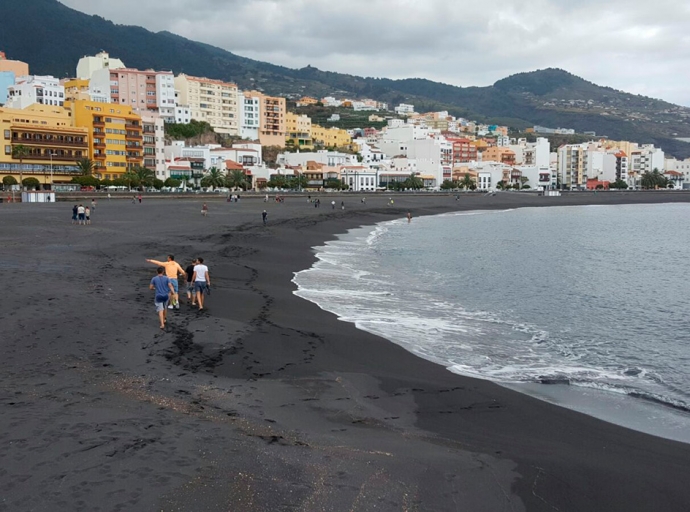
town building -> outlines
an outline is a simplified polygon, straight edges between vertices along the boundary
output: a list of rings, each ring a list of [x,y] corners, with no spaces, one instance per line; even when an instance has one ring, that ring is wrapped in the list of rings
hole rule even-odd
[[[190,76],[185,74],[181,74],[174,78],[174,85],[178,93],[178,104],[189,106],[191,119],[208,122],[218,134],[239,135],[239,115],[237,102],[238,96],[238,89],[236,84],[207,78]]]
[[[89,79],[77,79],[62,80],[65,91],[65,101],[91,101],[103,103],[110,103],[110,95],[109,88],[103,89],[93,87]]]
[[[7,92],[7,99],[5,106],[9,108],[23,109],[35,103],[52,106],[64,106],[65,93],[64,88],[56,77],[46,76],[27,75],[16,77],[15,84],[8,87]]]
[[[143,164],[143,127],[141,117],[129,106],[80,100],[67,102],[66,107],[70,112],[75,126],[87,129],[90,135],[88,156],[96,165],[95,174],[99,175],[101,179],[116,179],[127,171]]]
[[[266,96],[261,94],[260,103],[260,111],[261,117],[259,131],[259,140],[262,146],[271,146],[284,147],[286,139],[286,129],[285,120],[287,112],[285,98]]]
[[[306,115],[300,115],[288,112],[286,115],[286,145],[301,149],[302,150],[311,150],[313,147],[312,132],[312,120]]]
[[[111,58],[107,52],[101,52],[93,56],[86,56],[81,58],[78,62],[76,70],[76,78],[91,79],[94,73],[99,70],[106,69],[120,69],[126,67],[120,59],[115,58]]]
[[[0,51],[0,105],[4,105],[7,101],[8,87],[15,85],[15,81],[17,77],[29,75],[29,66],[27,63],[20,61],[7,59],[6,54]]]
[[[142,125],[143,166],[155,172],[155,177],[164,181],[169,177],[166,173],[165,157],[164,150],[165,144],[164,119],[160,114],[153,112],[141,112]]]
[[[314,143],[319,143],[328,148],[340,148],[347,147],[351,144],[352,139],[348,132],[345,130],[333,127],[328,128],[312,124],[311,129],[311,136]]]
[[[259,139],[259,134],[261,122],[261,114],[262,94],[251,91],[238,91],[238,105],[240,129],[239,135],[244,139],[254,141]]]
[[[147,70],[143,71],[127,68],[120,68],[116,69],[102,68],[93,72],[90,81],[90,89],[107,91],[111,103],[129,106],[139,112],[155,112],[160,114],[166,122],[174,122],[176,105],[174,76],[171,72]]]
[[[49,187],[54,183],[66,183],[80,173],[76,166],[77,161],[88,156],[89,146],[89,133],[87,129],[73,126],[69,112],[60,106],[34,104],[22,110],[0,107],[0,124],[3,149],[0,153],[0,176],[11,175],[16,179],[32,177],[37,178],[42,185]],[[21,159],[13,155],[13,148],[21,145],[28,149],[29,154]]]

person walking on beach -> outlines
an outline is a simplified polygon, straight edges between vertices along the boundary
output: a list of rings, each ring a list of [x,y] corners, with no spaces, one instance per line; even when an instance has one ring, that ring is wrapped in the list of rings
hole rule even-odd
[[[206,203],[203,203],[201,210],[201,212],[202,216],[206,217],[208,213],[208,207]]]
[[[343,210],[345,209],[344,202],[345,201],[341,201],[341,209]]]
[[[409,210],[407,213],[407,217],[408,223],[410,223],[412,218],[411,212]]]
[[[185,270],[186,278],[186,292],[188,301],[192,306],[196,305],[195,296],[193,277],[194,272],[194,268],[197,263],[197,258],[192,259],[191,264],[187,266]]]
[[[204,294],[209,290],[210,284],[210,277],[208,267],[203,264],[203,258],[197,258],[197,263],[194,268],[193,278],[194,284],[194,288],[196,296],[196,300],[199,306],[199,310],[203,310],[204,300]]]
[[[167,261],[163,262],[151,259],[147,259],[146,261],[164,268],[166,275],[171,281],[173,288],[173,293],[170,295],[172,300],[168,307],[170,309],[174,308],[179,309],[179,295],[178,297],[179,290],[178,275],[186,276],[185,272],[175,260],[173,255],[168,255]]]
[[[90,218],[91,214],[89,206],[85,207],[85,224],[90,225],[91,223]]]
[[[142,196],[140,193],[138,196],[138,201],[141,205],[142,201]]]
[[[264,198],[264,202],[267,203],[269,199],[269,197],[267,193]]]
[[[134,194],[132,197],[132,204],[136,204],[136,197]]]
[[[94,211],[95,211],[96,207],[96,202],[95,198],[91,200],[91,210]]]
[[[335,209],[335,200],[332,200],[331,205],[332,205],[332,209]]]
[[[159,317],[161,330],[165,330],[165,324],[167,320],[167,312],[166,307],[168,303],[170,295],[174,292],[172,281],[165,275],[164,276],[165,270],[162,266],[157,268],[157,276],[151,279],[149,289],[155,291],[154,303]]]
[[[72,209],[72,224],[77,224],[78,222],[78,205],[75,204]]]
[[[263,225],[266,226],[267,224],[267,211],[265,210],[263,210],[262,215]]]
[[[78,224],[81,225],[85,225],[85,209],[83,205],[79,204],[77,211],[78,211]]]

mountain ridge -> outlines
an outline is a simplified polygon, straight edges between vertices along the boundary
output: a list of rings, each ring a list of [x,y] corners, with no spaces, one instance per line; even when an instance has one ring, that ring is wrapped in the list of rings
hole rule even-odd
[[[167,31],[153,32],[138,26],[116,24],[98,15],[88,15],[68,7],[55,0],[32,0],[28,2],[0,0],[0,28],[0,48],[11,58],[28,61],[33,73],[65,77],[73,75],[78,59],[104,50],[135,68],[168,70],[232,81],[242,88],[262,90],[269,94],[290,96],[309,95],[319,97],[336,94],[371,98],[391,104],[412,103],[420,110],[447,110],[454,115],[486,122],[496,121],[520,129],[533,125],[572,128],[579,132],[591,131],[614,138],[656,144],[677,157],[690,157],[690,144],[678,141],[674,137],[690,137],[690,109],[661,100],[636,95],[597,85],[562,69],[550,68],[511,75],[488,86],[459,87],[422,78],[397,79],[366,77],[321,70],[311,66],[295,69],[246,58],[206,43],[197,42]],[[26,30],[32,26],[40,26],[42,30]]]

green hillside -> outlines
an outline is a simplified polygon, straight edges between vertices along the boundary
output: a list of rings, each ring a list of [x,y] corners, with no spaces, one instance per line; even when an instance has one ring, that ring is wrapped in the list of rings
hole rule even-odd
[[[690,144],[676,141],[675,137],[690,137],[690,109],[654,99],[601,87],[560,69],[549,69],[513,75],[487,87],[458,87],[419,78],[397,80],[370,78],[324,71],[311,67],[292,69],[245,58],[212,46],[192,41],[167,32],[154,33],[139,27],[118,25],[97,16],[90,16],[66,7],[55,0],[0,0],[0,47],[9,57],[29,62],[33,73],[66,77],[74,75],[78,58],[105,50],[124,61],[128,66],[143,69],[151,68],[234,81],[243,89],[256,89],[272,94],[295,98],[305,95],[320,97],[330,95],[368,97],[394,105],[401,102],[414,103],[418,111],[444,109],[454,114],[484,122],[497,122],[521,129],[536,124],[552,127],[573,128],[579,132],[591,131],[614,138],[655,144],[677,157],[690,157]]]

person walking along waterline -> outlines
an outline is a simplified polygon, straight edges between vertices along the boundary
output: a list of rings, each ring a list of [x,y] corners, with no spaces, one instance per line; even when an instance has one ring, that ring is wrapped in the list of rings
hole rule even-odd
[[[171,309],[175,308],[179,310],[179,295],[178,297],[179,290],[178,275],[186,276],[185,272],[179,264],[175,261],[173,255],[168,255],[167,261],[163,262],[151,259],[146,259],[147,262],[158,265],[164,268],[166,273],[167,277],[171,279],[173,290],[171,298],[172,300],[168,307]]]
[[[206,203],[203,203],[201,210],[201,212],[202,216],[206,217],[208,213],[208,207]]]
[[[210,277],[208,267],[203,264],[203,258],[197,258],[197,264],[194,268],[193,280],[194,282],[194,288],[196,295],[196,299],[199,306],[199,310],[203,310],[204,300],[204,295],[210,286]]]
[[[160,321],[160,329],[164,330],[167,319],[167,312],[166,307],[168,303],[170,294],[174,293],[172,281],[166,276],[164,275],[165,269],[162,267],[158,267],[157,272],[157,276],[152,279],[149,286],[150,290],[155,290],[155,295],[154,302]]]
[[[262,215],[263,225],[266,226],[267,224],[267,211],[265,210],[263,210]]]

